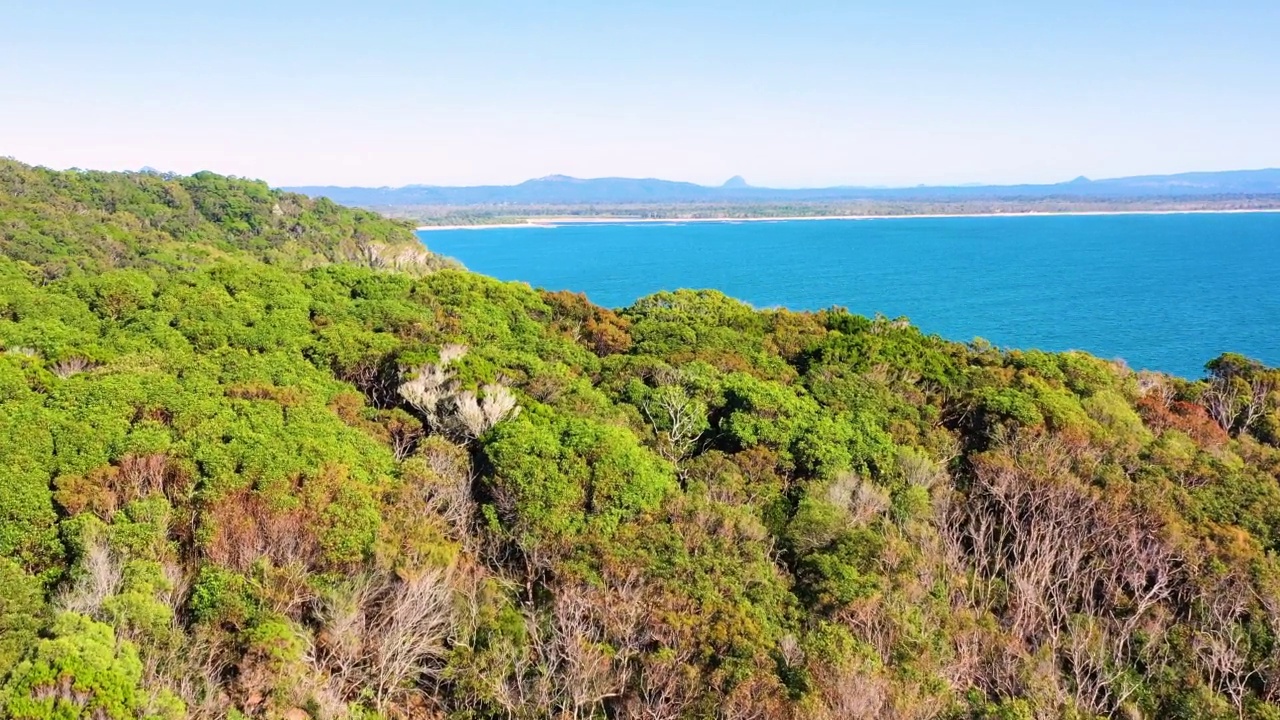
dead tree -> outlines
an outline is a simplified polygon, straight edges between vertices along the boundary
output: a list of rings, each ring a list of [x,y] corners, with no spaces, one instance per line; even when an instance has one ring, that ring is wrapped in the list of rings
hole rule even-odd
[[[654,433],[659,453],[672,462],[677,462],[688,456],[693,450],[707,423],[707,405],[692,395],[678,374],[668,378],[641,403],[641,408]]]
[[[1271,396],[1277,385],[1277,373],[1264,367],[1260,362],[1234,354],[1225,354],[1206,364],[1209,374],[1207,385],[1202,394],[1201,401],[1208,413],[1225,431],[1239,433],[1248,431],[1268,409]]]
[[[459,345],[446,345],[440,352],[439,363],[427,363],[417,368],[412,378],[399,385],[399,393],[420,415],[431,432],[448,436],[464,441],[473,441],[498,424],[519,414],[520,409],[513,392],[501,381],[484,385],[479,394],[468,390],[462,390],[450,366],[465,355],[467,348]]]
[[[1074,474],[1072,449],[1049,436],[1030,435],[1001,437],[995,449],[975,459],[971,485],[966,495],[951,499],[941,541],[953,573],[968,578],[961,591],[977,607],[998,613],[1005,629],[1029,656],[1046,647],[1072,679],[1078,703],[1097,712],[1116,712],[1134,691],[1125,685],[1128,670],[1138,658],[1129,640],[1139,625],[1159,632],[1161,621],[1152,610],[1170,599],[1185,579],[1182,557],[1162,537],[1159,522],[1119,498],[1105,497]]]
[[[1197,602],[1199,609],[1199,625],[1192,643],[1196,659],[1210,686],[1227,697],[1240,718],[1244,718],[1244,707],[1250,684],[1262,674],[1264,667],[1254,663],[1250,638],[1241,623],[1249,609],[1249,602],[1254,593],[1247,579],[1232,571],[1201,590]]]
[[[335,694],[350,702],[367,692],[377,710],[383,712],[415,691],[421,681],[431,677],[438,669],[457,626],[453,611],[453,585],[450,571],[435,569],[409,579],[380,576],[364,578],[324,599],[319,612],[321,629],[307,656],[311,664],[329,677]]]

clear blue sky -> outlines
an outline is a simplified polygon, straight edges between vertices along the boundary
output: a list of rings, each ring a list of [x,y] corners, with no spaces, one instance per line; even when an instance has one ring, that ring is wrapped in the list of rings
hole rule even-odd
[[[716,184],[737,173],[755,184],[780,186],[1045,181],[1132,174],[1280,166],[1280,3],[1275,0],[932,2],[583,1],[311,2],[100,2],[0,0],[0,154],[51,167],[205,169],[265,179],[274,184],[467,184],[516,182],[545,174],[651,176]]]

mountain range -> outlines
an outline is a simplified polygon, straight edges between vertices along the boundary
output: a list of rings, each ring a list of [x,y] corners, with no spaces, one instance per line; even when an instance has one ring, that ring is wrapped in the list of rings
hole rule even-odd
[[[738,175],[718,187],[658,179],[608,178],[582,179],[557,174],[508,186],[496,185],[459,187],[424,185],[373,188],[365,187],[305,186],[284,189],[315,197],[323,196],[344,204],[372,207],[431,205],[467,206],[504,204],[521,205],[548,204],[632,203],[799,202],[849,200],[905,200],[946,201],[951,200],[1067,198],[1118,199],[1173,197],[1181,198],[1280,194],[1280,168],[1136,176],[1097,180],[1081,177],[1066,182],[1050,184],[932,186],[886,188],[853,186],[803,189],[754,188]]]

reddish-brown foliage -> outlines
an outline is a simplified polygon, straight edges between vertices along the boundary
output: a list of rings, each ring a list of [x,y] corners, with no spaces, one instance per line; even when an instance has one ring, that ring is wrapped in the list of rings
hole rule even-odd
[[[168,426],[173,420],[172,412],[166,408],[160,407],[139,407],[135,413],[132,422],[137,423],[147,421],[154,422]]]
[[[70,475],[58,477],[54,482],[55,489],[54,499],[68,515],[75,515],[88,511],[109,520],[119,508],[118,498],[110,488],[115,474],[115,467],[107,466],[89,472],[85,475]]]
[[[1140,399],[1136,405],[1141,416],[1152,429],[1159,432],[1171,429],[1179,430],[1189,436],[1199,445],[1206,448],[1220,448],[1229,441],[1229,436],[1201,405],[1181,400],[1166,404],[1160,397],[1149,395]]]
[[[361,426],[364,421],[362,414],[365,404],[364,396],[354,392],[341,392],[334,396],[328,406],[330,410],[349,426]]]
[[[1188,402],[1174,402],[1170,409],[1173,416],[1173,427],[1187,434],[1203,446],[1214,448],[1219,447],[1228,442],[1230,436],[1208,414],[1203,407],[1197,404]]]
[[[181,468],[171,464],[167,455],[157,453],[144,455],[129,454],[120,459],[116,465],[100,467],[82,476],[63,476],[55,480],[55,499],[71,516],[88,510],[107,520],[111,519],[115,512],[128,503],[161,492],[174,502],[183,499],[190,486],[189,476]]]
[[[283,387],[262,383],[245,383],[230,386],[226,391],[227,397],[250,400],[272,400],[284,407],[295,407],[302,404],[306,397],[301,390],[291,387]]]
[[[561,333],[583,344],[598,355],[603,356],[624,352],[631,347],[630,321],[605,308],[593,306],[584,294],[566,291],[544,292],[540,295],[552,311],[553,326]]]
[[[588,320],[584,328],[586,341],[596,354],[602,356],[626,352],[632,346],[632,339],[629,333],[630,322],[609,310],[600,308],[593,317]]]
[[[205,555],[213,562],[240,571],[246,570],[261,558],[268,558],[277,566],[298,563],[309,567],[320,558],[320,545],[312,530],[316,521],[314,512],[302,506],[284,508],[270,506],[258,492],[242,490],[220,498],[212,506],[204,525],[213,531],[204,546]]]

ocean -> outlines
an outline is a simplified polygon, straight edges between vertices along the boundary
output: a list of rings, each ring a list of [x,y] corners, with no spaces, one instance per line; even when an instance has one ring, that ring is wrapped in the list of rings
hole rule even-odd
[[[430,250],[456,258],[473,271],[553,290],[581,291],[597,304],[619,308],[656,291],[680,288],[713,288],[760,308],[818,309],[838,305],[864,315],[905,316],[926,332],[963,342],[980,337],[998,346],[1059,351],[1073,349],[1125,360],[1130,366],[1199,378],[1205,362],[1227,350],[1280,366],[1280,213],[1163,214],[908,218],[756,222],[594,224],[536,228],[420,231]]]

